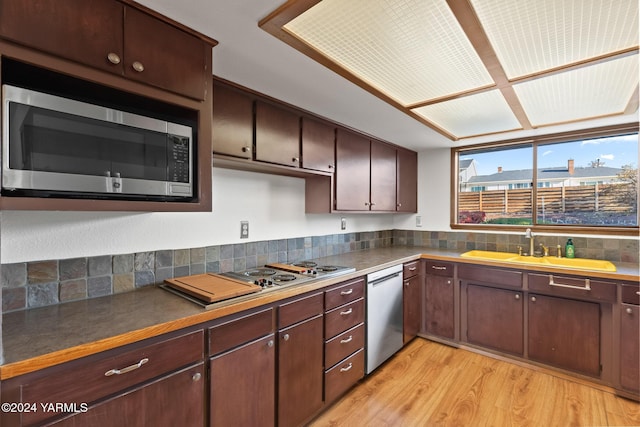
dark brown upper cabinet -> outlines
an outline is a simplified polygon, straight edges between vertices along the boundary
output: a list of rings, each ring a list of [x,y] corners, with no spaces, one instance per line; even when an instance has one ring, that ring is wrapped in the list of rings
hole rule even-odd
[[[397,202],[396,211],[401,212],[413,213],[417,212],[417,189],[418,177],[417,172],[418,168],[417,153],[403,148],[397,148]]]
[[[255,108],[255,160],[293,167],[297,168],[300,167],[300,116],[293,112],[262,101],[256,101]]]
[[[392,212],[396,211],[396,191],[397,187],[396,182],[396,149],[392,146],[372,139],[371,144],[371,165],[370,169],[371,179],[370,202],[369,206],[371,211],[388,211]]]
[[[116,1],[104,0],[36,0],[30,1],[0,1],[0,36],[17,43],[108,72],[118,74],[137,81],[200,100],[205,99],[211,72],[207,51],[212,46],[199,38],[152,16]]]
[[[335,170],[335,127],[326,122],[322,122],[304,117],[302,118],[302,136],[301,140],[302,160],[302,167],[306,169],[316,170],[333,173]]]
[[[213,101],[213,130],[212,147],[214,153],[228,155],[251,160],[253,156],[253,99],[239,91],[220,84],[214,84]]]
[[[338,128],[336,139],[336,161],[335,184],[335,209],[349,211],[370,211],[370,140],[364,136],[342,129]]]

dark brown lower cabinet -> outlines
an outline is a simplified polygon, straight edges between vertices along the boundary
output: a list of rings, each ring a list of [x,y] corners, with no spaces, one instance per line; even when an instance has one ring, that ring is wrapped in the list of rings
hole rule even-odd
[[[635,392],[640,392],[640,305],[622,304],[622,309],[620,327],[620,384],[623,389],[629,390]]]
[[[320,410],[323,405],[323,355],[324,351],[323,328],[323,318],[322,314],[279,331],[278,338],[278,427],[301,426]],[[244,404],[252,405],[251,401]],[[260,400],[260,394],[255,396]]]
[[[425,279],[425,329],[426,333],[450,339],[454,339],[455,335],[454,304],[454,290],[453,277],[440,276],[428,274]]]
[[[530,294],[528,304],[528,347],[529,359],[565,369],[593,376],[600,376],[600,307],[598,303],[539,295]]]
[[[403,342],[407,343],[417,336],[420,328],[421,316],[421,284],[423,275],[416,275],[404,280],[403,299]]]
[[[210,359],[210,426],[247,426],[258,425],[267,427],[275,425],[275,338],[272,334]]]
[[[467,342],[516,355],[524,355],[524,322],[522,292],[474,285],[468,285],[467,290]]]
[[[133,427],[162,426],[171,427],[179,425],[190,426],[201,426],[204,422],[205,407],[204,402],[204,387],[205,379],[204,364],[200,364],[180,371],[129,392],[110,399],[91,407],[85,412],[79,412],[75,415],[53,424],[57,427],[83,427],[87,426],[116,427],[129,426]]]

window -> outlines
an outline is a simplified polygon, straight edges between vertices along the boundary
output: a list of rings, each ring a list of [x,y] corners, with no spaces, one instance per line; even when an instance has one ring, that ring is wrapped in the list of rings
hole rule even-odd
[[[585,231],[606,228],[608,232],[618,228],[622,234],[638,229],[638,134],[636,126],[633,132],[604,132],[594,131],[583,137],[579,135],[566,135],[520,143],[512,142],[502,145],[464,147],[451,150],[456,164],[466,168],[465,174],[460,171],[456,185],[455,204],[452,227],[486,227],[531,226],[539,228],[575,227]]]

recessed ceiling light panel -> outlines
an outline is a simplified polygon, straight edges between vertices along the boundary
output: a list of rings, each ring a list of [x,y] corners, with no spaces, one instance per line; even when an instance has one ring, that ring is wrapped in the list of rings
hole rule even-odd
[[[517,130],[522,128],[514,114],[499,90],[490,91],[434,104],[414,109],[413,112],[436,124],[458,138],[474,136],[507,131]]]
[[[532,125],[537,126],[595,118],[623,113],[638,84],[639,60],[638,55],[632,55],[626,57],[568,71],[513,85],[514,89]]]
[[[323,0],[282,27],[288,32],[371,86],[405,106],[491,85],[493,81],[456,19],[444,0],[425,1],[421,0]]]
[[[638,0],[537,0],[531,1],[471,0],[472,5],[509,79],[535,74],[542,71],[556,68],[638,46]]]

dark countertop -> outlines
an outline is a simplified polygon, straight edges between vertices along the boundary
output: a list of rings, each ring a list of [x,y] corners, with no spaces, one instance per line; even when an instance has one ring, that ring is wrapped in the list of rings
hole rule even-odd
[[[306,283],[263,294],[256,294],[218,303],[208,310],[158,287],[148,287],[126,293],[9,313],[3,315],[2,334],[4,353],[3,363],[0,367],[0,379],[2,380],[159,335],[212,320],[345,281],[387,267],[424,257],[442,260],[517,268],[542,271],[536,268],[460,258],[458,252],[417,247],[391,247],[353,252],[322,258],[322,263],[356,267],[356,272],[340,276]],[[581,272],[558,269],[554,270],[565,274],[577,274],[617,280],[638,281],[638,266],[616,264],[618,269],[616,273]]]

